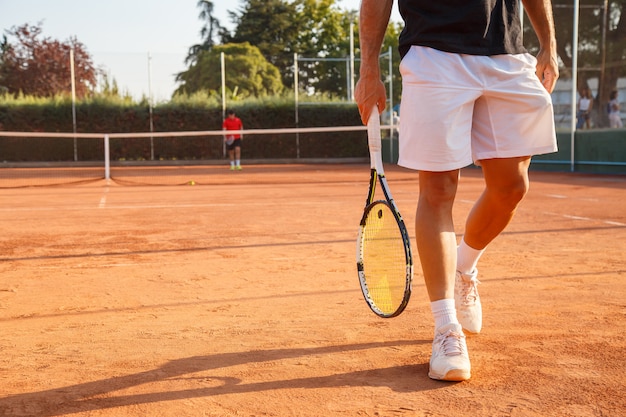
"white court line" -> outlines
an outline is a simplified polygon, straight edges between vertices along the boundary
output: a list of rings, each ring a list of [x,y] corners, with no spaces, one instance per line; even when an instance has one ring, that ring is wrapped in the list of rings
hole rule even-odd
[[[71,211],[94,210],[105,209],[109,210],[120,209],[135,210],[158,209],[198,208],[221,207],[259,206],[267,206],[267,202],[251,202],[243,204],[227,203],[214,203],[192,204],[166,204],[144,205],[106,205],[105,207],[83,206],[78,206],[64,207],[60,206],[38,207],[27,207],[17,208],[1,207],[0,212],[28,212],[57,211]],[[297,201],[289,201],[281,202],[281,206],[312,206],[316,205],[321,206],[327,206],[331,204],[338,204],[343,205],[344,203],[340,201],[329,200],[325,200],[315,203],[308,201],[299,202]]]
[[[606,224],[618,226],[626,226],[626,224],[618,222],[610,221],[605,221]]]
[[[551,216],[556,216],[574,220],[580,220],[590,222],[597,222],[607,224],[613,226],[626,226],[626,223],[615,222],[610,220],[595,219],[590,217],[575,216],[568,214],[556,213],[545,211],[542,213]],[[557,194],[546,194],[547,197],[566,199],[569,197],[563,195]],[[468,200],[458,200],[458,202],[468,204],[474,204],[476,201]],[[599,201],[594,199],[593,201]]]
[[[564,214],[562,213],[544,212],[544,214],[562,217],[568,219],[584,221],[598,222],[606,224],[613,226],[626,226],[624,223],[587,217],[572,215]],[[545,196],[553,198],[564,199],[568,199],[569,197],[564,195],[552,194],[545,194]],[[596,202],[600,200],[597,199],[581,198],[578,200],[592,201]]]
[[[98,208],[104,208],[106,205],[107,195],[109,191],[109,187],[106,187],[102,196],[99,203]]]
[[[572,215],[562,214],[561,216],[565,218],[576,220],[590,221],[594,221],[594,219],[586,217]]]
[[[133,267],[151,265],[159,265],[163,266],[168,265],[181,265],[188,264],[188,261],[172,262],[163,262],[145,262],[123,263],[94,264],[85,264],[83,263],[75,265],[59,265],[37,266],[36,269],[48,270],[69,269],[94,269],[107,267],[109,268]],[[102,256],[110,257],[111,255],[105,253],[103,254],[96,254],[85,256],[83,257],[104,257]],[[124,256],[127,254],[117,254],[113,256]]]
[[[618,222],[587,217],[571,215],[561,213],[547,212],[543,212],[543,214],[565,218],[575,220],[595,222],[599,222],[613,226],[626,226],[625,223]],[[569,197],[560,195],[547,194],[545,195],[549,197],[562,199],[566,199]],[[460,202],[470,204],[474,204],[474,201],[466,200],[457,200]]]
[[[0,212],[13,211],[18,211],[27,212],[32,211],[36,212],[41,211],[73,211],[94,210],[98,210],[104,208],[109,210],[116,209],[137,209],[141,210],[148,209],[160,209],[183,208],[194,208],[230,206],[241,206],[241,204],[219,203],[213,203],[209,204],[184,204],[162,205],[121,205],[117,206],[109,205],[104,207],[84,206],[60,207],[62,206],[36,207],[10,208],[0,208]]]
[[[580,216],[570,215],[561,213],[547,212],[543,212],[543,214],[565,218],[575,220],[585,221],[596,222],[602,223],[614,226],[626,226],[626,224],[624,223],[606,220],[599,219]]]
[[[567,199],[571,197],[569,197],[564,195],[552,194],[545,194],[546,197],[558,199]],[[596,202],[600,200],[596,198],[589,198],[577,197],[576,200],[585,201],[587,201]]]

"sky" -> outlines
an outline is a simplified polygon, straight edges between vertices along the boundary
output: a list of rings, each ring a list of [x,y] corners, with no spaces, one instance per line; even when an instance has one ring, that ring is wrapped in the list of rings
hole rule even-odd
[[[0,29],[3,35],[7,29],[25,24],[33,25],[42,22],[43,36],[65,41],[74,36],[84,45],[92,57],[96,67],[103,69],[110,79],[115,79],[121,91],[130,93],[136,99],[152,96],[156,102],[167,101],[176,88],[175,74],[186,70],[184,60],[190,47],[201,42],[200,31],[203,23],[198,17],[200,11],[195,0],[0,0]],[[213,0],[215,16],[223,26],[232,27],[227,11],[237,12],[243,3],[239,0]],[[361,0],[337,0],[336,4],[342,9],[358,10]],[[401,21],[395,3],[391,19]]]

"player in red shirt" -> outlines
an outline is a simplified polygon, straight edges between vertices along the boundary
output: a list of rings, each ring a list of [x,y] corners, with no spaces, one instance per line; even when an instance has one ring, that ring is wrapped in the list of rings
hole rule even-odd
[[[242,170],[240,162],[241,156],[241,144],[243,137],[241,134],[237,133],[230,134],[226,133],[224,136],[224,140],[226,144],[226,148],[228,151],[230,159],[230,170]],[[236,117],[234,110],[229,110],[227,113],[227,117],[223,123],[223,129],[227,131],[234,130],[243,130],[243,124],[240,118]]]

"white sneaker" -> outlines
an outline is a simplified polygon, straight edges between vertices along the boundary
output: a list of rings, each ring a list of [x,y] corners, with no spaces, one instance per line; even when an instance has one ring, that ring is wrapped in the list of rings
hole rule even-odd
[[[460,325],[455,323],[451,323],[443,326],[435,331],[435,337],[432,346],[432,355],[430,361],[430,368],[428,376],[432,379],[450,381],[463,381],[469,379],[471,375],[471,367],[464,334]]]
[[[455,282],[455,305],[457,312],[458,319],[463,328],[469,332],[474,333],[480,333],[482,326],[482,309],[477,287],[480,282],[477,278],[477,272],[476,268],[471,274],[465,274],[457,271]]]

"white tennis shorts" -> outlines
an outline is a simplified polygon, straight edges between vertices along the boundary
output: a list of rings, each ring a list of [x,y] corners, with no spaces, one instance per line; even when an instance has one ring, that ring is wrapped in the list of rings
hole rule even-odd
[[[529,54],[482,56],[449,53],[425,47],[413,46],[400,63],[403,86],[400,114],[399,165],[413,169],[438,172],[458,169],[484,159],[519,157],[549,153],[557,151],[555,129],[551,98],[535,74],[536,59]]]

